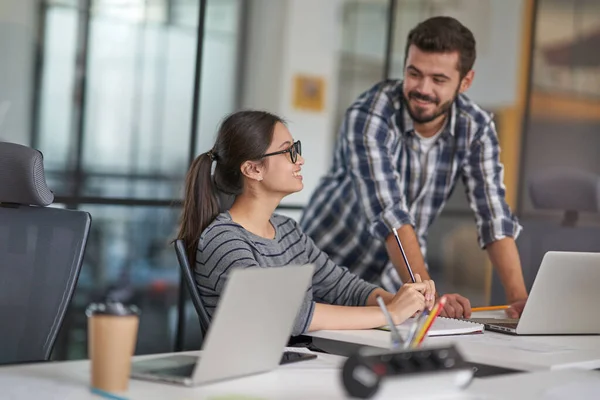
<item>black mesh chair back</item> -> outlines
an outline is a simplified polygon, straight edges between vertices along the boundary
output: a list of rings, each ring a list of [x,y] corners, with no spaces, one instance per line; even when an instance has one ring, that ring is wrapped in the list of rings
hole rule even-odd
[[[184,280],[199,318],[203,337],[208,329],[210,322],[209,316],[205,308],[196,285],[186,252],[185,243],[181,240],[175,240],[174,245],[182,276],[182,283]],[[183,291],[183,286],[179,288]]]
[[[583,224],[579,221],[581,214],[589,216],[600,213],[600,176],[594,173],[569,167],[554,167],[545,169],[528,178],[528,192],[533,208],[550,213],[542,218],[534,216],[520,218],[523,229],[517,241],[526,287],[528,292],[533,285],[543,258],[548,251],[593,252],[600,252],[600,226],[590,221]],[[498,274],[494,269],[492,284],[492,304],[502,304],[506,301],[504,291]]]
[[[34,149],[12,143],[0,142],[0,322],[0,364],[48,360],[78,280],[92,219],[88,213],[48,207],[54,200],[53,194],[46,185],[42,154]]]

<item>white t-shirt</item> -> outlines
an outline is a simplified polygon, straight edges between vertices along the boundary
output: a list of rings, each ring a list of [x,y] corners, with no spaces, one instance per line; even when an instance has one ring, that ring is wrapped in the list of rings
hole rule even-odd
[[[438,132],[434,135],[430,137],[425,137],[420,134],[415,130],[415,134],[418,139],[420,147],[421,159],[421,165],[425,165],[426,161],[427,154],[433,146],[445,128],[445,123]]]

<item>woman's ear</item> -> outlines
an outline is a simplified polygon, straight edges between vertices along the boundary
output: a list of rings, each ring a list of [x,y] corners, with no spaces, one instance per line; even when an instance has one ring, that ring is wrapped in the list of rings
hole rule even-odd
[[[256,162],[252,161],[245,161],[240,168],[242,174],[247,177],[253,180],[259,181],[263,181],[263,170],[262,165]]]

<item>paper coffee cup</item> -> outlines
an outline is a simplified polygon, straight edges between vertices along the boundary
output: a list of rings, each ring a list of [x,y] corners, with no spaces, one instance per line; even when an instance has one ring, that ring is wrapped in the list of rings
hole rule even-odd
[[[129,379],[131,368],[131,360],[134,353],[139,323],[139,310],[134,306],[128,306],[115,302],[111,302],[104,304],[91,304],[86,311],[88,318],[88,351],[91,364],[91,387],[97,389],[112,393],[120,393],[128,390]]]

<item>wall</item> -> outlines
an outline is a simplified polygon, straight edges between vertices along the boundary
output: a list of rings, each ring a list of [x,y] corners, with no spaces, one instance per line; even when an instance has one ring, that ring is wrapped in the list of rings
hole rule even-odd
[[[288,121],[288,126],[294,138],[302,141],[304,156],[306,160],[303,170],[305,189],[301,192],[288,196],[282,203],[304,205],[330,163],[333,141],[326,139],[333,136],[337,122],[334,117],[336,100],[339,51],[341,36],[341,16],[340,12],[341,0],[290,0],[283,2],[269,0],[249,1],[250,16],[246,41],[245,87],[242,96],[242,106],[247,107],[265,109],[279,114]],[[296,110],[292,105],[293,81],[296,74],[306,74],[323,77],[326,83],[326,96],[324,110],[317,112]]]
[[[0,5],[0,53],[2,57],[0,64],[0,139],[29,145],[32,95],[32,82],[34,66],[34,56],[36,32],[37,1],[29,0],[1,0]]]
[[[247,29],[244,45],[245,60],[243,60],[243,85],[241,95],[241,107],[246,108],[260,108],[268,110],[275,110],[279,109],[281,99],[280,84],[282,80],[282,60],[285,37],[284,36],[286,19],[282,17],[288,14],[288,1],[258,0],[247,0]]]
[[[517,101],[518,90],[519,56],[523,39],[522,26],[522,15],[524,8],[524,0],[505,0],[501,1],[483,0],[478,1],[479,6],[474,8],[467,5],[467,1],[463,0],[463,6],[457,9],[455,13],[447,13],[461,19],[464,24],[472,29],[479,44],[478,49],[478,56],[474,67],[476,75],[473,85],[469,91],[469,95],[483,107],[496,108],[511,106]],[[473,11],[481,11],[485,17],[481,18],[481,14]],[[513,29],[506,28],[513,25]]]
[[[435,2],[436,6],[429,5],[427,8],[425,4],[434,2],[415,2],[408,1],[399,3],[394,40],[394,52],[393,77],[401,77],[404,59],[405,44],[408,33],[418,22],[435,15],[448,15],[456,18],[473,32],[477,43],[477,59],[474,67],[475,77],[472,87],[468,91],[469,96],[485,108],[496,108],[509,106],[517,102],[519,63],[519,56],[522,43],[522,19],[525,0],[504,0],[500,1],[488,0],[455,0],[457,1]]]

